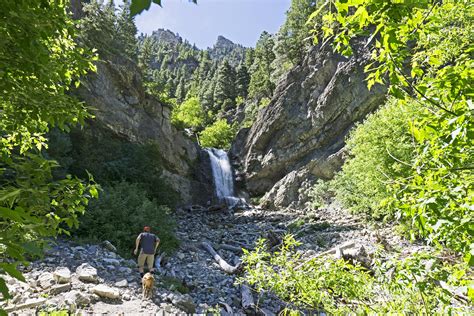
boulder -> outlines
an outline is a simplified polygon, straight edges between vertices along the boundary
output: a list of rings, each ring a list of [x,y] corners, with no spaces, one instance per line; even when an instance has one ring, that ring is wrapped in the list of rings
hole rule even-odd
[[[114,285],[117,287],[119,287],[123,288],[128,286],[128,281],[124,279],[125,280],[122,280],[117,282],[116,281]]]
[[[71,280],[71,271],[66,267],[59,267],[54,271],[53,276],[56,282],[60,284],[67,283],[69,283]]]
[[[44,272],[38,277],[37,281],[37,285],[43,289],[47,289],[54,285],[55,283],[55,281],[52,273],[48,272]]]
[[[74,290],[65,294],[64,298],[64,302],[68,305],[73,306],[83,306],[87,305],[92,302],[88,295],[76,290]]]
[[[120,294],[118,290],[102,284],[101,284],[92,288],[92,292],[102,298],[116,299],[120,298]]]
[[[189,314],[194,314],[196,311],[196,306],[193,301],[192,298],[186,295],[173,295],[172,300],[172,304],[183,311]]]
[[[117,251],[116,247],[110,242],[111,241],[105,240],[102,244],[104,248],[110,251],[116,253],[114,252],[118,252]]]
[[[102,259],[102,262],[106,264],[107,265],[118,266],[120,265],[120,261],[116,259],[110,258],[106,258]]]
[[[84,282],[89,282],[94,283],[98,282],[98,280],[97,269],[93,267],[89,264],[87,263],[83,263],[76,269],[76,273],[78,276],[79,280],[83,281]]]
[[[61,293],[70,291],[72,286],[71,287],[71,283],[67,283],[65,284],[60,284],[54,285],[54,286],[50,288],[49,293],[53,295],[56,295]]]

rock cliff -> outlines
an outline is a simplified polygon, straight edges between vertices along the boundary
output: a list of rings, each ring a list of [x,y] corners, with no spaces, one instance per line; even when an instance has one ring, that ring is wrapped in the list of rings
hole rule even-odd
[[[199,170],[200,162],[203,157],[197,144],[171,125],[170,118],[171,109],[145,93],[139,69],[134,62],[118,57],[113,60],[102,61],[97,64],[97,73],[88,75],[75,94],[89,106],[92,107],[95,119],[91,121],[90,125],[100,131],[100,128],[106,128],[118,136],[132,142],[142,143],[153,142],[158,145],[161,157],[156,157],[163,162],[164,169],[162,175],[166,181],[181,197],[180,202],[184,204],[194,202],[204,203],[202,198],[212,193],[212,185],[206,177],[206,173]]]
[[[365,75],[363,69],[368,57],[362,42],[358,50],[349,58],[332,53],[330,48],[315,47],[310,50],[303,62],[292,69],[279,83],[270,104],[260,112],[255,123],[248,132],[242,131],[238,136],[231,151],[233,158],[240,167],[240,174],[245,180],[245,187],[252,196],[264,196],[263,201],[267,206],[289,207],[304,202],[307,189],[319,178],[330,179],[342,164],[345,137],[356,122],[363,120],[366,115],[373,111],[384,101],[386,90],[384,86],[374,86],[369,92],[366,86]]]

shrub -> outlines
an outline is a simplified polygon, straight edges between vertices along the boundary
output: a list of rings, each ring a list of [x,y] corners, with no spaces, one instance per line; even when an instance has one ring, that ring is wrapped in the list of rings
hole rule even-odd
[[[83,178],[87,175],[86,170],[92,174],[97,183],[104,185],[119,181],[126,181],[132,183],[137,183],[145,192],[148,198],[157,200],[159,204],[173,206],[178,197],[177,193],[170,188],[161,177],[162,171],[162,161],[159,159],[160,155],[158,145],[154,143],[142,144],[128,142],[118,138],[108,131],[96,129],[87,129],[82,131],[75,131],[71,134],[71,138],[73,146],[72,156],[74,161],[70,168],[70,172]]]
[[[394,193],[390,184],[397,179],[406,177],[410,172],[410,164],[413,158],[414,149],[411,135],[409,131],[409,124],[417,112],[417,106],[410,104],[402,106],[395,101],[391,100],[377,112],[368,116],[364,123],[357,126],[350,135],[347,141],[347,146],[350,156],[342,167],[342,171],[336,175],[330,186],[334,190],[336,198],[347,208],[357,213],[363,213],[373,218],[379,218],[393,215],[393,211],[388,207]]]
[[[266,251],[264,240],[260,240],[253,251],[244,250],[243,262],[246,276],[238,282],[246,282],[254,286],[257,291],[271,291],[287,304],[287,311],[293,311],[295,315],[312,314],[322,310],[329,315],[406,314],[419,314],[421,309],[423,314],[447,315],[468,313],[474,296],[472,289],[473,275],[469,271],[466,263],[445,262],[446,254],[422,251],[416,252],[410,255],[379,252],[375,253],[374,263],[370,271],[360,266],[351,264],[341,259],[337,260],[326,256],[317,256],[310,259],[304,258],[295,250],[299,243],[290,235],[286,235],[280,249],[273,253]]]
[[[183,128],[191,128],[195,130],[203,126],[206,116],[205,111],[204,111],[198,98],[196,97],[191,97],[178,106],[173,108],[171,119],[174,125]]]
[[[161,240],[159,249],[166,251],[174,250],[178,245],[178,240],[173,236],[173,231],[175,224],[170,217],[170,209],[164,205],[159,205],[155,199],[149,199],[145,193],[138,184],[133,184],[121,181],[110,185],[104,186],[99,198],[89,205],[87,212],[80,219],[80,226],[76,233],[79,237],[83,237],[95,241],[101,241],[108,240],[114,244],[118,249],[121,255],[129,257],[134,247],[135,239],[142,230],[144,225],[150,225],[153,231]]]
[[[236,132],[234,126],[228,124],[225,119],[220,119],[215,122],[211,125],[207,127],[199,134],[200,138],[200,142],[203,147],[211,147],[228,150],[234,137]]]

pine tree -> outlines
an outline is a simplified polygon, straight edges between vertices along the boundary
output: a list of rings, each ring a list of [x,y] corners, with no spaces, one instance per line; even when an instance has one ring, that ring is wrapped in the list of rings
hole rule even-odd
[[[154,38],[146,36],[142,41],[139,52],[138,57],[138,64],[144,73],[151,73],[152,70],[151,65],[154,60],[154,44],[155,44],[153,39]]]
[[[279,79],[295,65],[301,62],[304,56],[304,52],[312,45],[312,40],[309,34],[312,25],[306,23],[311,13],[315,11],[317,1],[313,0],[292,0],[290,8],[286,13],[287,17],[284,23],[275,37],[275,44],[274,48],[275,58],[272,65],[273,69],[271,80],[276,84]]]
[[[117,21],[117,30],[116,34],[117,38],[124,50],[127,56],[135,61],[137,58],[138,43],[136,37],[137,32],[137,28],[135,24],[134,19],[130,14],[130,0],[125,0],[123,4],[120,6],[121,10],[118,16]]]
[[[214,101],[217,107],[221,107],[225,101],[227,105],[235,105],[236,92],[235,85],[236,76],[235,71],[232,67],[227,60],[224,60],[219,67],[217,73],[216,84],[214,92]]]
[[[265,31],[261,35],[256,46],[254,55],[255,55],[251,70],[251,77],[249,87],[249,95],[251,98],[259,100],[266,97],[271,99],[275,85],[271,80],[272,67],[271,65],[275,57],[273,52],[274,42],[272,35]]]
[[[248,94],[248,90],[250,81],[250,76],[248,72],[248,70],[244,63],[242,63],[237,70],[236,79],[236,95],[241,97],[246,98]]]

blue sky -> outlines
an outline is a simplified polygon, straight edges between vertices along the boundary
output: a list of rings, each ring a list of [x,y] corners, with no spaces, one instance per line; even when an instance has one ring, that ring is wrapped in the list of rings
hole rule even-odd
[[[291,0],[199,0],[197,5],[184,0],[162,0],[163,7],[153,4],[149,10],[136,17],[136,23],[139,33],[151,34],[154,29],[163,28],[171,30],[190,42],[195,44],[200,48],[211,47],[215,42],[218,35],[222,35],[236,43],[246,46],[254,46],[261,32],[265,30],[271,33],[275,33],[283,22]]]

